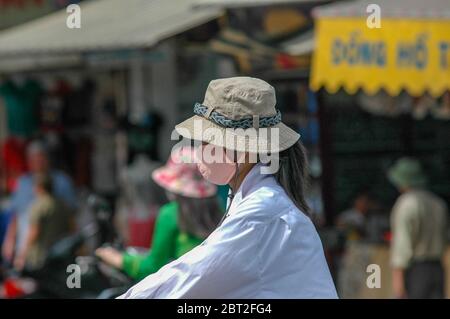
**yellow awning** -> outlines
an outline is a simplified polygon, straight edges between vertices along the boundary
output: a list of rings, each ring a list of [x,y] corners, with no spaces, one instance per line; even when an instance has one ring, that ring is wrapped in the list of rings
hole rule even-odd
[[[370,29],[367,25],[367,17],[335,16],[326,15],[318,18],[315,29],[315,49],[312,65],[311,86],[314,91],[324,87],[328,92],[333,93],[342,88],[350,94],[354,94],[359,88],[372,95],[381,89],[386,90],[390,95],[397,96],[403,88],[413,96],[419,96],[426,92],[435,97],[441,96],[446,90],[450,90],[450,18],[388,17],[383,17],[381,21],[381,28]]]

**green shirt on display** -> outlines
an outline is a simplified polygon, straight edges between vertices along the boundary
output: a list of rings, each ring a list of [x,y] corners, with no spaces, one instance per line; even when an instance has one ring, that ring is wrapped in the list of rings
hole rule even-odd
[[[162,267],[171,261],[178,258],[203,242],[203,239],[197,237],[180,231],[178,224],[178,205],[175,201],[162,206],[156,221],[151,250],[146,254],[142,255],[128,254],[124,254],[123,259],[123,270],[131,277],[137,280],[142,279],[151,274],[156,272]]]
[[[37,82],[29,80],[19,87],[12,82],[7,82],[0,86],[0,95],[4,100],[7,112],[7,118],[9,133],[17,136],[28,137],[35,133],[38,127],[38,122],[37,109],[39,98],[42,92],[42,90]]]

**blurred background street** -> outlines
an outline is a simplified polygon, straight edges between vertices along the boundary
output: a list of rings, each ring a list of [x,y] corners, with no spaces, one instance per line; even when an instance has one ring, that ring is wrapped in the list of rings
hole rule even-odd
[[[202,102],[206,87],[212,79],[242,75],[261,78],[276,87],[278,107],[285,123],[299,133],[308,151],[310,174],[308,197],[313,219],[321,238],[332,275],[341,298],[393,298],[392,270],[393,208],[402,190],[418,184],[449,206],[450,198],[450,0],[337,1],[301,0],[0,0],[0,242],[2,246],[1,291],[3,297],[19,297],[36,290],[45,297],[93,298],[114,296],[146,273],[133,270],[135,259],[125,266],[127,257],[115,268],[113,260],[116,251],[128,251],[126,256],[135,256],[152,248],[158,216],[167,203],[177,201],[151,179],[152,171],[166,163],[175,141],[169,139],[175,124],[191,116],[195,102]],[[57,225],[59,247],[31,258],[21,254],[19,246],[29,238],[29,220],[42,215],[40,211],[54,196],[53,209],[69,212]],[[65,284],[67,260],[79,264],[88,284],[81,290],[60,288]],[[382,287],[372,289],[366,284],[369,264],[380,265]],[[70,3],[80,5],[81,28],[68,28],[66,22],[71,13],[65,10]],[[367,6],[373,2],[381,8],[380,28],[369,24]],[[178,238],[185,250],[201,242],[202,232],[196,232],[194,237]],[[216,197],[221,210],[225,210],[227,187],[219,187]],[[450,251],[446,243],[443,249],[443,268],[450,272]],[[442,284],[450,295],[450,279],[441,279]],[[44,288],[37,278],[51,278],[45,281],[54,283]],[[390,179],[391,168],[395,168],[399,179]],[[115,251],[95,251],[106,244]],[[25,272],[35,262],[37,270]],[[427,236],[436,231],[428,228]]]

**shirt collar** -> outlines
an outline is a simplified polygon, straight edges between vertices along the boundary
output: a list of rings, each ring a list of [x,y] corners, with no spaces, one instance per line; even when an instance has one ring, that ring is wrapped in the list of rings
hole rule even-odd
[[[258,186],[265,179],[271,178],[273,176],[270,174],[261,174],[261,168],[264,164],[256,163],[245,177],[237,191],[234,195],[228,215],[233,215],[235,212],[233,208],[248,195],[250,191]],[[228,197],[227,206],[229,205],[229,199]],[[228,193],[231,194],[231,188]]]

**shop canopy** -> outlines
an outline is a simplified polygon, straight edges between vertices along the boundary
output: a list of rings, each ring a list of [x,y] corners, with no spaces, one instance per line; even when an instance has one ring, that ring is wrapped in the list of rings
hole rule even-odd
[[[327,2],[327,0],[196,0],[193,4],[197,7],[205,7],[228,8],[241,8],[259,6],[290,5],[310,3],[314,4],[315,3],[320,3]]]
[[[371,18],[372,7],[367,7],[375,1],[360,1],[337,3],[315,8],[314,15],[316,19],[315,32],[316,37],[311,79],[311,86],[315,91],[323,87],[332,94],[341,88],[353,95],[359,88],[371,95],[384,88],[391,96],[397,96],[403,88],[414,97],[428,92],[435,97],[441,96],[446,90],[450,90],[450,0],[375,0],[381,10],[380,28],[370,28],[376,21]]]
[[[221,14],[220,10],[215,8],[193,9],[193,0],[89,0],[81,2],[81,29],[68,29],[66,22],[70,14],[63,10],[57,12],[18,26],[0,32],[0,59],[21,56],[31,56],[66,53],[72,54],[79,53],[126,49],[150,48],[162,40],[207,22],[217,17]]]

